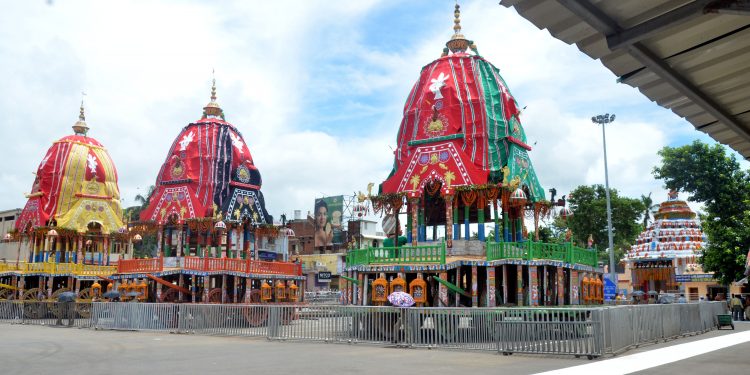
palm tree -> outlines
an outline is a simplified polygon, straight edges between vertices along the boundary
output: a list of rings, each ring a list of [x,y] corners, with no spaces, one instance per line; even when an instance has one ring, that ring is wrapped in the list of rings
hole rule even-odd
[[[646,196],[641,194],[640,200],[644,207],[643,216],[643,225],[644,231],[648,227],[648,223],[651,217],[651,212],[660,206],[657,204],[653,204],[653,201],[651,197],[651,192]]]
[[[155,185],[150,185],[147,191],[147,193],[145,197],[143,195],[139,194],[135,196],[135,201],[140,204],[141,208],[142,209],[146,208],[153,194],[155,189]]]

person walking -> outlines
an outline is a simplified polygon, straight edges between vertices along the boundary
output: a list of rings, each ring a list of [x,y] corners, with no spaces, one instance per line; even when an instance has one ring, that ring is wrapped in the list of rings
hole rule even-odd
[[[742,300],[738,297],[740,296],[736,294],[731,298],[730,304],[734,321],[744,321],[744,308]]]

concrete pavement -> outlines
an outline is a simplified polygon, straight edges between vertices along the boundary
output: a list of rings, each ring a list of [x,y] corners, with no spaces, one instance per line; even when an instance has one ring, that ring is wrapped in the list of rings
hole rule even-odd
[[[439,350],[387,348],[357,344],[353,345],[270,341],[256,338],[218,337],[141,332],[97,331],[84,329],[2,324],[0,328],[0,373],[15,374],[159,374],[207,374],[211,375],[253,373],[294,374],[415,374],[420,373],[449,374],[495,374],[499,373],[528,374],[587,364],[591,361],[569,357],[558,357],[523,355],[501,356],[493,353]],[[686,373],[746,373],[750,344],[745,343],[666,365],[651,368],[641,373],[677,374]],[[623,356],[737,332],[724,330],[642,347],[626,352]],[[750,323],[737,323],[738,330],[750,330]],[[606,357],[597,361],[607,361]]]

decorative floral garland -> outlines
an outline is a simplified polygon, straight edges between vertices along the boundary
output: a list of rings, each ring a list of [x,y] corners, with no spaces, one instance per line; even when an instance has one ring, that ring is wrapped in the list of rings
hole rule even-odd
[[[264,224],[255,228],[255,235],[257,236],[269,238],[274,238],[278,237],[279,233],[279,227],[269,224]]]

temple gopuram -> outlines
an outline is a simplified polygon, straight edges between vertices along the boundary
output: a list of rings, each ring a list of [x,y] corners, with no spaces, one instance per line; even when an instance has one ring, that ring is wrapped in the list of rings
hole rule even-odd
[[[295,284],[304,281],[299,264],[282,261],[266,261],[258,259],[261,250],[269,248],[275,239],[286,234],[273,224],[273,219],[266,209],[261,187],[261,175],[241,134],[235,126],[225,121],[224,112],[216,101],[216,87],[214,79],[210,101],[203,109],[203,114],[199,120],[184,127],[173,142],[157,176],[154,190],[140,216],[140,221],[130,223],[130,232],[140,236],[156,236],[156,253],[154,258],[120,262],[115,279],[125,281],[146,277],[155,283],[156,300],[163,302],[181,301],[223,303],[283,301],[294,297],[286,293],[299,287]],[[272,288],[275,293],[261,294],[263,290]]]
[[[521,123],[519,106],[496,67],[478,54],[475,44],[462,35],[459,8],[456,4],[454,32],[440,58],[424,66],[406,99],[401,124],[398,130],[393,170],[380,186],[377,194],[368,193],[374,211],[396,219],[399,229],[405,220],[406,242],[401,247],[396,239],[393,247],[350,250],[347,255],[345,299],[351,304],[372,305],[384,304],[388,293],[400,289],[412,292],[418,304],[430,306],[564,305],[600,302],[602,280],[595,252],[568,244],[545,244],[528,236],[530,222],[536,230],[540,218],[553,214],[556,206],[546,200],[529,156],[531,150]],[[486,223],[494,229],[485,234]]]
[[[630,274],[633,291],[684,293],[689,300],[696,301],[708,294],[713,298],[719,293],[726,293],[726,288],[713,279],[713,274],[704,272],[698,261],[706,244],[706,237],[702,231],[700,221],[684,200],[680,200],[676,191],[670,191],[667,201],[661,203],[658,210],[654,215],[654,221],[637,238],[635,243],[625,256],[626,274]]]
[[[29,301],[55,301],[62,292],[74,292],[79,301],[91,300],[97,287],[102,288],[98,282],[116,272],[115,264],[128,253],[132,244],[123,222],[117,171],[107,151],[102,144],[88,135],[89,128],[85,120],[84,108],[82,102],[78,121],[73,126],[74,134],[61,138],[52,144],[37,167],[31,191],[27,196],[28,200],[16,222],[15,228],[5,239],[18,242],[18,251],[15,263],[4,262],[0,267],[0,299],[17,299]],[[32,317],[37,311],[29,311]]]

